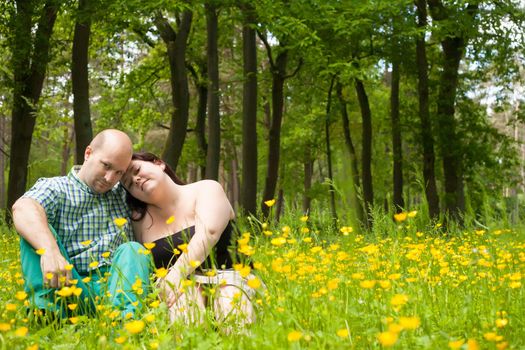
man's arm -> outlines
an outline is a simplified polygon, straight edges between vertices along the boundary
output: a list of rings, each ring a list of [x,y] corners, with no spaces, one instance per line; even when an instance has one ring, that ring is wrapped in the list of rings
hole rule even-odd
[[[13,222],[18,233],[35,249],[45,249],[41,257],[40,263],[45,282],[47,273],[53,273],[53,278],[49,280],[49,286],[55,288],[68,283],[71,278],[71,271],[66,270],[67,261],[61,253],[55,238],[49,228],[47,220],[47,216],[43,207],[34,199],[24,197],[17,200],[12,207]],[[67,277],[64,282],[59,281],[61,276]]]

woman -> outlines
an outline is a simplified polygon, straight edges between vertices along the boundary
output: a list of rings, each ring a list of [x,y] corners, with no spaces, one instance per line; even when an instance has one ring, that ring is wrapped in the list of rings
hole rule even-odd
[[[131,163],[121,181],[128,192],[128,203],[132,210],[132,223],[137,240],[143,243],[156,243],[151,250],[157,268],[168,268],[168,274],[159,280],[161,295],[168,304],[171,321],[181,318],[188,322],[201,320],[203,310],[207,302],[213,302],[213,308],[218,319],[223,319],[230,315],[238,315],[245,322],[253,322],[253,307],[247,295],[253,292],[237,272],[210,269],[194,273],[194,278],[197,283],[193,285],[185,279],[199,267],[210,268],[214,261],[216,266],[222,269],[232,268],[232,260],[227,249],[230,244],[232,229],[230,221],[236,217],[221,185],[215,181],[207,180],[186,184],[179,180],[170,167],[154,154],[143,152],[134,154]],[[220,288],[210,288],[216,292],[211,300],[206,299],[202,286],[203,283],[213,284],[218,283]],[[195,309],[199,311],[197,315],[191,314]]]

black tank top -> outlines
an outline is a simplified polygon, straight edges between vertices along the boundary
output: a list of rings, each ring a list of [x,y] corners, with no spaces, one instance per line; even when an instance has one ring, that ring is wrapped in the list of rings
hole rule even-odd
[[[178,246],[185,243],[188,243],[195,233],[195,226],[192,226],[166,237],[154,241],[155,245],[151,250],[156,268],[170,268],[176,261],[181,253]],[[230,221],[218,241],[211,251],[209,256],[199,268],[216,268],[223,269],[232,268],[233,264],[229,249],[232,244],[233,225]]]

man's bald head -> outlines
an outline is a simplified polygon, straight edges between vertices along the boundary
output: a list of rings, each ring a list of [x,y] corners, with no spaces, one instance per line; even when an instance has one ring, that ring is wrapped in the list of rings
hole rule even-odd
[[[126,170],[131,161],[133,150],[131,141],[128,135],[120,130],[112,129],[106,129],[97,134],[86,149],[84,157],[84,162],[78,174],[79,178],[83,181],[94,191],[98,193],[103,193],[109,191],[120,179]]]

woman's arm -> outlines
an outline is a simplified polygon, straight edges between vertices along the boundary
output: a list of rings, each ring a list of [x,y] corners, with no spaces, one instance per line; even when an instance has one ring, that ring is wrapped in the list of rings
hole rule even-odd
[[[180,281],[194,271],[198,264],[202,264],[218,241],[229,221],[234,218],[234,213],[231,205],[222,187],[218,182],[210,180],[205,180],[197,183],[195,207],[195,232],[188,244],[187,251],[178,258],[175,264],[171,267],[166,279],[175,291],[174,294],[167,296],[166,300],[169,306],[171,306],[170,301],[175,302],[177,293],[180,286]]]

